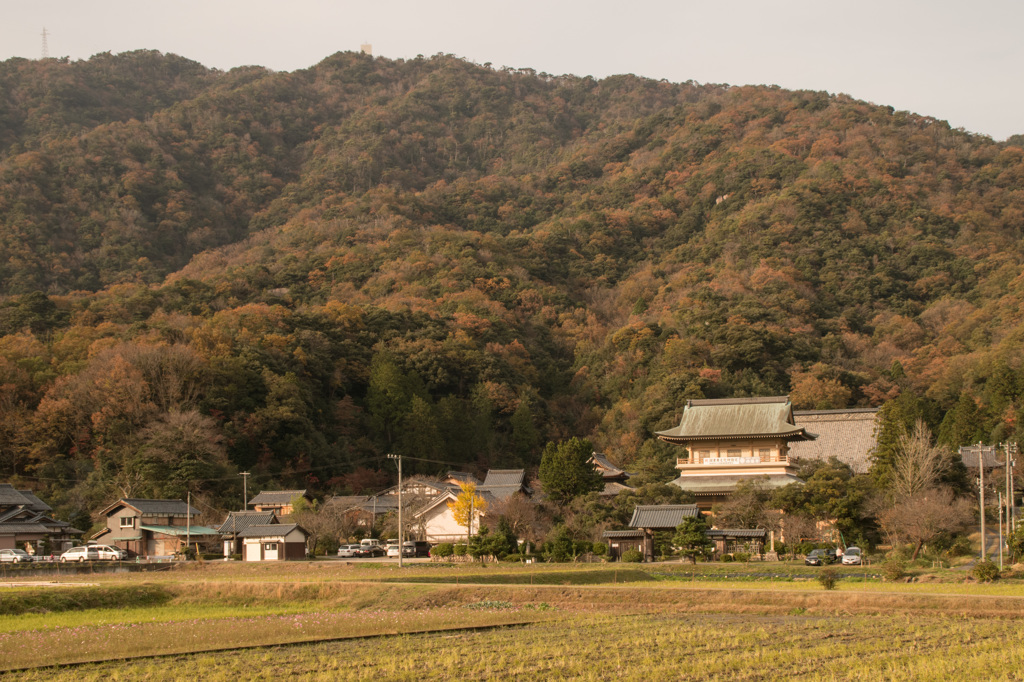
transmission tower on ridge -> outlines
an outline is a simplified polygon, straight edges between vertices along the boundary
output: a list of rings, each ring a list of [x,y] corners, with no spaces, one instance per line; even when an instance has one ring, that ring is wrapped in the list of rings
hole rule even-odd
[[[48,40],[48,32],[44,26],[41,36],[42,36],[42,59],[49,59]]]

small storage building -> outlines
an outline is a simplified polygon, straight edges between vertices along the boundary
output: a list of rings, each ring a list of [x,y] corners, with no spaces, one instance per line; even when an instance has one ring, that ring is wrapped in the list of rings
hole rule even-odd
[[[645,534],[643,530],[639,529],[633,529],[631,530],[613,530],[605,531],[602,536],[608,546],[608,553],[610,558],[614,561],[620,561],[623,553],[631,549],[635,549],[643,553],[644,549]]]
[[[301,560],[306,558],[306,542],[309,534],[302,528],[296,524],[272,524],[268,525],[253,525],[238,533],[243,543],[243,561],[268,561]]]

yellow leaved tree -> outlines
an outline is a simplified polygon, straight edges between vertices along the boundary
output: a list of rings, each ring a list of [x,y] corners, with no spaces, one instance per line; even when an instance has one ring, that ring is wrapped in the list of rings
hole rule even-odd
[[[486,500],[476,494],[476,487],[474,483],[459,483],[461,491],[456,500],[448,502],[448,507],[453,513],[456,523],[467,528],[467,539],[472,534],[473,524],[486,510],[488,505]]]

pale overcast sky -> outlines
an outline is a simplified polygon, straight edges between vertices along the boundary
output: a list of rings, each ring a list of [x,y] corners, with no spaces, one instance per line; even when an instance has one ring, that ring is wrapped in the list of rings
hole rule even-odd
[[[255,64],[282,71],[309,67],[336,51],[357,50],[362,42],[372,43],[374,54],[391,58],[406,58],[442,52],[497,66],[527,67],[548,73],[605,76],[624,73],[671,80],[740,84],[776,84],[785,88],[844,92],[858,98],[946,120],[953,126],[1001,139],[1024,130],[1022,76],[1024,72],[1024,3],[1019,0],[863,0],[840,2],[825,0],[700,0],[619,0],[490,2],[486,0],[289,0],[178,0],[157,3],[145,0],[0,0],[0,58],[39,58],[43,26],[48,30],[50,55],[84,59],[93,54],[146,48],[175,53],[219,69]]]

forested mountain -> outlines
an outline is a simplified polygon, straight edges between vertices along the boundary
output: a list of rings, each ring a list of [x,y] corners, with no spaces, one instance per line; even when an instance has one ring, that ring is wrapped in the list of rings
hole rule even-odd
[[[652,440],[652,431],[673,425],[686,398],[789,393],[799,407],[874,406],[901,395],[908,412],[925,415],[946,445],[1015,436],[1024,404],[1020,352],[1024,290],[1024,148],[952,129],[944,122],[826,93],[659,82],[623,75],[600,80],[485,67],[442,55],[405,61],[339,53],[304,71],[280,74],[252,66],[221,73],[174,55],[138,51],[79,62],[8,60],[0,71],[0,472],[46,493],[65,512],[88,513],[121,494],[177,496],[189,488],[214,508],[238,505],[237,470],[253,470],[259,485],[302,485],[318,491],[359,491],[386,483],[385,452],[417,455],[419,470],[536,465],[544,441],[587,435],[619,464],[668,480],[672,451]]]

